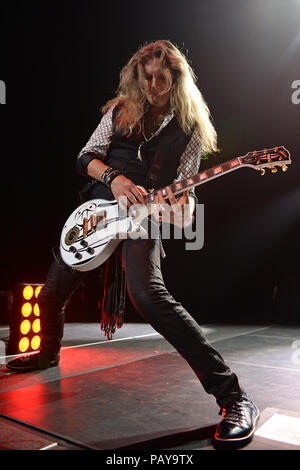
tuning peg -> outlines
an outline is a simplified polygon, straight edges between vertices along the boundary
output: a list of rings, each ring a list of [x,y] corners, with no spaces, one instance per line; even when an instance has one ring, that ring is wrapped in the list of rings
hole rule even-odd
[[[288,169],[289,168],[285,165],[281,165],[283,166],[281,167],[283,172],[286,172]]]
[[[277,169],[275,167],[275,166],[271,168],[271,172],[273,173],[277,173]]]
[[[265,175],[265,169],[264,168],[260,170],[262,176]]]

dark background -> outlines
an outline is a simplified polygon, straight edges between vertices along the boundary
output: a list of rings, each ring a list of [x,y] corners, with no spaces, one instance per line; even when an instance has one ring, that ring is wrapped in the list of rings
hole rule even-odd
[[[142,43],[158,39],[169,39],[185,52],[198,78],[198,84],[210,108],[219,137],[220,153],[203,162],[203,169],[251,151],[283,145],[291,152],[293,163],[287,173],[267,174],[263,177],[251,169],[242,169],[208,183],[196,189],[199,201],[205,205],[205,242],[202,250],[186,252],[184,240],[164,242],[167,257],[163,262],[163,271],[168,288],[200,322],[229,321],[299,323],[300,304],[299,297],[300,281],[299,266],[300,204],[299,124],[300,106],[291,103],[292,82],[300,79],[300,2],[295,0],[179,0],[119,1],[59,1],[1,2],[1,26],[0,79],[6,82],[7,104],[0,106],[1,122],[1,188],[2,192],[1,243],[1,290],[12,289],[18,282],[43,282],[52,258],[50,248],[58,243],[61,229],[67,217],[79,202],[77,190],[83,182],[74,172],[75,158],[96,127],[101,117],[100,107],[115,94],[120,69]],[[97,319],[99,314],[95,306],[102,295],[100,274],[92,273],[90,287],[83,286],[78,296],[84,295],[87,303],[79,308],[78,299],[68,311],[67,320]],[[127,302],[127,319],[139,320],[129,302]]]

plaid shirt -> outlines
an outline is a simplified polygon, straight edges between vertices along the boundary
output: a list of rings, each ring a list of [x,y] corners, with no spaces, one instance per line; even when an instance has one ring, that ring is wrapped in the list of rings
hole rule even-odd
[[[95,157],[104,160],[108,150],[113,132],[113,121],[112,123],[113,106],[102,118],[96,129],[86,144],[80,152],[77,158],[80,159],[84,156],[84,166],[87,166],[90,161]],[[176,177],[174,182],[190,177],[196,174],[199,170],[202,152],[202,148],[200,136],[198,131],[194,131],[188,144],[180,159]],[[157,133],[158,135],[162,130],[174,117],[174,112],[170,111],[165,117]],[[92,154],[86,160],[86,154]],[[192,188],[191,192],[194,192],[194,188]]]

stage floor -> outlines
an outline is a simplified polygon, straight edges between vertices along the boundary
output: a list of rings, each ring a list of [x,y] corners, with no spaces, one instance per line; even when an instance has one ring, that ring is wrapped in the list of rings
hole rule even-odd
[[[60,366],[46,370],[20,374],[10,372],[5,368],[4,343],[0,340],[1,352],[0,391],[0,449],[7,450],[71,450],[76,449],[113,450],[119,451],[126,450],[214,450],[212,439],[217,424],[221,419],[214,397],[206,394],[193,371],[175,350],[147,324],[126,324],[118,330],[111,341],[107,341],[97,324],[91,323],[66,323]],[[242,449],[249,450],[300,450],[300,327],[273,325],[219,325],[211,324],[202,326],[209,340],[223,356],[228,365],[237,373],[241,383],[258,406],[261,414],[254,440]],[[0,338],[4,338],[9,333],[5,327],[0,327]]]

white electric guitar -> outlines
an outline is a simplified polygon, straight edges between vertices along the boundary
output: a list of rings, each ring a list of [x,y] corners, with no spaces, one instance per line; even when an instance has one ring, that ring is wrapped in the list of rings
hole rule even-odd
[[[142,221],[153,212],[157,189],[148,193],[144,188],[138,186],[144,200],[144,205],[140,204],[130,207],[128,211],[121,210],[116,200],[93,199],[82,204],[69,216],[62,230],[60,244],[60,250],[63,261],[69,266],[78,271],[89,271],[99,266],[105,262],[124,238],[138,238],[143,230],[141,226]],[[291,163],[290,154],[284,147],[280,146],[271,149],[249,152],[244,156],[238,157],[190,177],[169,185],[175,195],[182,193],[186,190],[204,183],[222,175],[242,167],[249,167],[261,171],[261,175],[265,173],[265,168],[270,168],[272,173],[278,172],[276,166],[280,166],[284,172],[288,169],[287,165]],[[161,189],[163,196],[167,197],[166,187]]]

